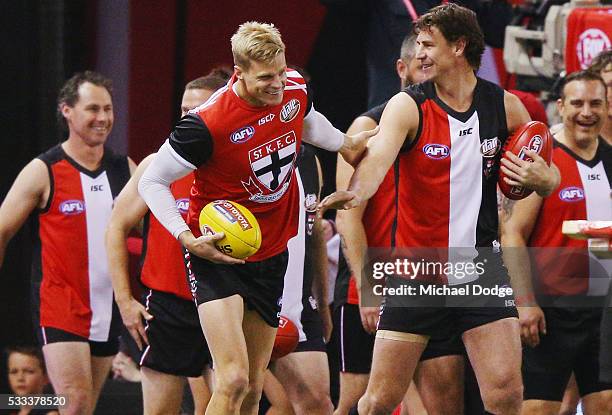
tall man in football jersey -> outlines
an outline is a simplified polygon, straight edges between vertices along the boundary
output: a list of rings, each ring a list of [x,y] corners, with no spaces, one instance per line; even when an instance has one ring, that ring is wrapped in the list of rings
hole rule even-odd
[[[396,191],[400,178],[397,170],[391,168],[373,197],[354,209],[338,211],[337,216],[338,230],[344,238],[347,261],[354,275],[350,277],[346,303],[337,310],[341,337],[340,360],[342,364],[340,375],[340,396],[335,415],[344,415],[354,406],[365,391],[370,373],[373,345],[380,308],[360,300],[364,254],[368,246],[376,248],[390,247],[395,241],[393,224],[396,218]],[[425,405],[430,412],[444,414],[462,414],[463,392],[463,347],[457,335],[449,339],[429,343],[422,357],[416,375],[419,391],[412,384],[403,401],[407,405],[413,404],[420,392]],[[426,79],[416,56],[416,34],[410,34],[403,41],[396,67],[401,83],[401,89]],[[376,127],[380,121],[386,102],[355,118],[347,133],[369,130]],[[339,155],[337,173],[337,189],[346,189],[353,170]]]
[[[495,252],[498,234],[496,188],[502,146],[508,135],[530,119],[519,99],[494,85],[475,76],[484,48],[483,36],[473,11],[451,3],[435,7],[415,23],[417,34],[417,55],[428,81],[409,88],[394,96],[385,107],[380,124],[380,132],[368,145],[368,151],[352,176],[348,191],[340,191],[324,200],[320,207],[353,208],[373,195],[396,158],[400,176],[405,179],[399,189],[397,245],[407,247],[449,248],[449,255],[455,255],[454,247],[469,248],[469,252],[489,252],[484,275],[475,280],[490,287],[507,285],[509,280],[499,254]],[[497,297],[478,297],[480,307],[461,307],[462,297],[454,298],[460,307],[428,307],[392,306],[398,301],[411,303],[409,298],[391,298],[386,295],[380,317],[374,349],[372,369],[367,389],[358,406],[360,415],[390,413],[406,391],[419,359],[431,337],[438,338],[460,333],[477,378],[486,411],[496,414],[515,414],[519,412],[522,398],[520,340],[516,310]],[[558,180],[558,172],[547,166],[543,159],[533,154],[534,163],[523,162],[507,152],[504,167],[510,176],[509,182],[520,184],[544,194],[550,193]],[[434,276],[436,284],[462,284],[461,275],[450,273]]]
[[[93,412],[99,393],[111,367],[112,359],[118,350],[118,335],[121,322],[114,301],[104,245],[104,231],[111,214],[113,201],[128,180],[134,163],[126,157],[117,155],[104,146],[113,125],[113,110],[110,80],[94,72],[87,71],[75,75],[64,84],[58,96],[58,118],[68,130],[68,139],[34,159],[20,172],[0,208],[0,264],[8,242],[32,212],[36,211],[39,227],[39,238],[33,262],[33,278],[40,281],[40,327],[39,334],[50,380],[56,393],[67,396],[67,407],[63,410],[69,414],[89,414]]]
[[[256,413],[261,393],[264,372],[269,360],[278,322],[284,275],[287,264],[287,241],[298,232],[298,191],[294,177],[295,160],[302,140],[329,150],[347,153],[358,148],[373,132],[347,137],[331,125],[327,119],[312,107],[305,82],[298,72],[286,68],[284,46],[278,31],[273,25],[248,22],[239,27],[231,39],[235,72],[228,85],[181,120],[144,174],[139,184],[140,193],[158,219],[191,253],[188,263],[194,275],[193,288],[204,333],[212,355],[215,372],[215,388],[207,412],[213,414]],[[246,261],[233,258],[218,251],[213,244],[224,235],[201,236],[198,221],[199,212],[208,203],[219,199],[228,199],[242,204],[252,211],[261,226],[262,242],[260,250]],[[177,209],[168,185],[194,170],[195,178],[191,193],[187,225]]]
[[[149,213],[147,206],[138,193],[138,181],[154,157],[153,153],[142,161],[125,187],[117,198],[106,234],[106,244],[115,297],[125,325],[143,353],[140,363],[141,369],[144,411],[148,414],[166,414],[179,412],[183,391],[184,377],[188,378],[194,401],[196,414],[203,414],[210,398],[210,390],[202,376],[204,370],[210,370],[210,356],[200,327],[196,308],[189,288],[181,246]],[[146,288],[146,308],[130,292],[127,241],[129,233],[141,222],[145,218],[143,237],[145,241],[140,279]],[[181,106],[182,117],[192,109],[203,103],[218,89],[225,85],[228,79],[216,72],[187,83],[182,99]],[[172,190],[180,205],[181,212],[186,216],[188,196],[194,176],[188,175],[172,184]],[[142,324],[144,318],[147,322],[146,327]]]
[[[553,157],[561,173],[561,184],[558,191],[545,198],[533,194],[521,201],[504,203],[504,213],[502,217],[502,242],[507,254],[521,257],[507,263],[515,289],[521,327],[521,337],[526,346],[523,352],[523,380],[525,388],[522,414],[557,414],[571,373],[575,375],[585,414],[612,413],[612,384],[599,382],[599,334],[603,302],[612,268],[612,260],[599,260],[588,253],[588,241],[572,239],[562,233],[563,220],[612,220],[612,202],[610,198],[612,171],[612,154],[609,147],[599,134],[607,118],[608,105],[606,97],[606,85],[597,73],[583,71],[573,73],[566,78],[557,106],[563,122],[563,132],[556,135]],[[537,248],[531,257],[525,253],[524,247]]]

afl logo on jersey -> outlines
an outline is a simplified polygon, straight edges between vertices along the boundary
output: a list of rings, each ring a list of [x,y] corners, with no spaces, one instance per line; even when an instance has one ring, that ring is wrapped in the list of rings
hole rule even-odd
[[[230,139],[232,143],[239,144],[243,143],[247,141],[254,136],[255,130],[252,126],[247,126],[239,129],[230,134]]]
[[[188,211],[189,207],[189,199],[187,198],[176,199],[176,206],[179,211],[182,215],[186,215]]]
[[[291,121],[296,117],[299,112],[300,108],[300,102],[294,98],[285,104],[281,109],[280,114],[280,118],[282,122],[287,123]]]
[[[567,187],[563,189],[559,192],[559,197],[562,201],[569,202],[576,202],[584,200],[584,193],[583,189],[579,187],[571,186],[572,187]]]
[[[500,142],[498,138],[494,137],[495,138],[486,139],[482,142],[480,147],[480,151],[483,157],[488,158],[492,158],[496,155],[500,148]]]
[[[83,213],[85,210],[85,206],[83,201],[77,200],[68,200],[61,203],[59,207],[60,212],[65,215],[75,215]]]
[[[444,159],[448,157],[450,153],[448,146],[440,144],[428,144],[423,147],[423,151],[426,156],[432,159],[437,160]]]

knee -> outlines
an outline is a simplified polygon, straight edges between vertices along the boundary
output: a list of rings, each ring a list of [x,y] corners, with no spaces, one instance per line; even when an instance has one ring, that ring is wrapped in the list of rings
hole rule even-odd
[[[358,407],[358,411],[360,415],[364,414],[369,415],[387,415],[392,413],[400,402],[401,401],[401,397],[395,401],[386,396],[377,394],[367,393],[359,400]]]
[[[299,401],[293,403],[301,410],[298,412],[307,414],[314,413],[320,414],[321,413],[327,414],[332,413],[334,409],[330,397],[329,392],[322,390],[309,388],[304,388]]]
[[[67,399],[68,407],[64,410],[68,414],[89,414],[92,410],[92,391],[87,388],[72,387],[68,387],[61,393],[67,395]]]
[[[498,384],[486,389],[482,390],[482,397],[485,408],[488,411],[495,414],[517,414],[520,412],[523,398],[523,387],[520,379],[517,381],[509,382],[505,384]]]
[[[237,400],[244,397],[249,392],[249,382],[248,369],[237,365],[229,367],[222,370],[218,370],[215,374],[215,383],[214,392],[226,396],[232,400]]]

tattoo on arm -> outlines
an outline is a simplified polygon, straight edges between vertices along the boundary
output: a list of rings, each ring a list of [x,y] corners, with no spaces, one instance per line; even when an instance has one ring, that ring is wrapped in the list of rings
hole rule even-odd
[[[503,219],[504,222],[508,221],[511,217],[513,210],[516,201],[508,198],[507,197],[503,197],[502,199],[502,203]]]

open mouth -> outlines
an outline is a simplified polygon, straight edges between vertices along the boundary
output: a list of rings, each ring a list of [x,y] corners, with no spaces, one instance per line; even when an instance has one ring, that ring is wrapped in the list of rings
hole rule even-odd
[[[422,64],[421,67],[422,70],[424,71],[429,69],[434,65],[430,64]]]
[[[591,120],[587,121],[583,120],[576,120],[576,124],[581,127],[584,128],[590,128],[596,125],[598,120],[596,118],[595,120]]]

